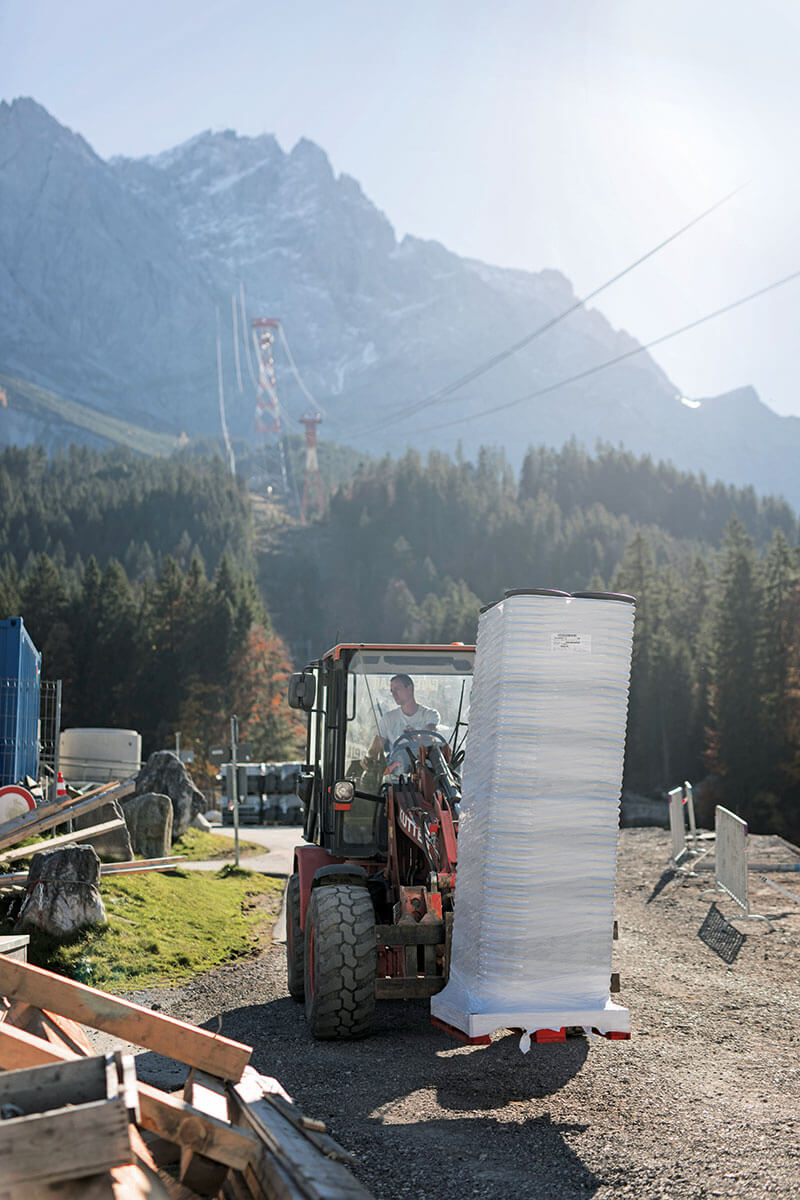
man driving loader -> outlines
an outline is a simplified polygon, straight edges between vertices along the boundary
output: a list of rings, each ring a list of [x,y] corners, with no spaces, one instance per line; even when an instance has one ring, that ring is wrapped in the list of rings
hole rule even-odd
[[[435,730],[440,722],[440,715],[437,710],[418,704],[415,698],[413,681],[409,675],[402,673],[393,676],[390,681],[390,691],[398,707],[381,716],[378,721],[378,732],[362,761],[365,768],[378,759],[382,750],[388,750],[406,731]]]

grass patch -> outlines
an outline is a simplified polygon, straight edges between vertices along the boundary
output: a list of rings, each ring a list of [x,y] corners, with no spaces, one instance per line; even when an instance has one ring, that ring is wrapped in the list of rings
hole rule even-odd
[[[189,828],[184,835],[173,844],[171,853],[185,855],[188,861],[208,861],[234,857],[234,839],[220,834],[201,830],[194,828]],[[268,848],[260,844],[244,840],[240,830],[239,848],[241,857],[245,857],[268,853]]]
[[[225,867],[220,872],[169,871],[102,879],[100,888],[109,921],[106,926],[83,931],[66,943],[43,934],[32,933],[27,957],[32,963],[110,992],[127,991],[150,986],[173,986],[221,964],[259,952],[279,909],[284,881],[241,869]]]

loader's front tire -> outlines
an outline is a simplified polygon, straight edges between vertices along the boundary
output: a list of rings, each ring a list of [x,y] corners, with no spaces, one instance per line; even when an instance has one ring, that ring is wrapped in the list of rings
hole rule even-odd
[[[364,887],[346,884],[333,884],[313,889],[307,915],[305,935],[305,1015],[313,1036],[320,1039],[349,1039],[364,1036],[370,1031],[375,1011],[375,988],[377,965],[374,910],[368,890]]]
[[[292,998],[298,1002],[303,1002],[305,991],[304,962],[304,942],[300,919],[300,896],[299,875],[295,872],[289,877],[286,894],[286,931],[287,977],[288,989]]]

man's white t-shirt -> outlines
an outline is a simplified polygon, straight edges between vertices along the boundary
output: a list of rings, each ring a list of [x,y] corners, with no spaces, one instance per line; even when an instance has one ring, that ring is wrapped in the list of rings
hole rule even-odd
[[[379,729],[381,737],[391,745],[408,729],[418,730],[429,727],[436,728],[440,722],[440,714],[436,710],[419,705],[416,712],[409,716],[399,707],[390,711],[379,719]]]

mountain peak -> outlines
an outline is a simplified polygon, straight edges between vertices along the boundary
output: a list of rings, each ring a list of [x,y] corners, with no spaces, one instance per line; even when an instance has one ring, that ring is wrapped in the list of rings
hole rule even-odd
[[[83,137],[61,124],[41,105],[31,97],[17,97],[10,103],[0,100],[0,128],[5,139],[12,140],[16,137],[17,141],[27,145],[34,142],[47,141],[53,144],[60,144],[96,161],[101,161]]]
[[[333,179],[334,173],[328,157],[324,150],[314,142],[302,136],[290,152],[289,159],[291,163],[302,165],[306,169]]]

